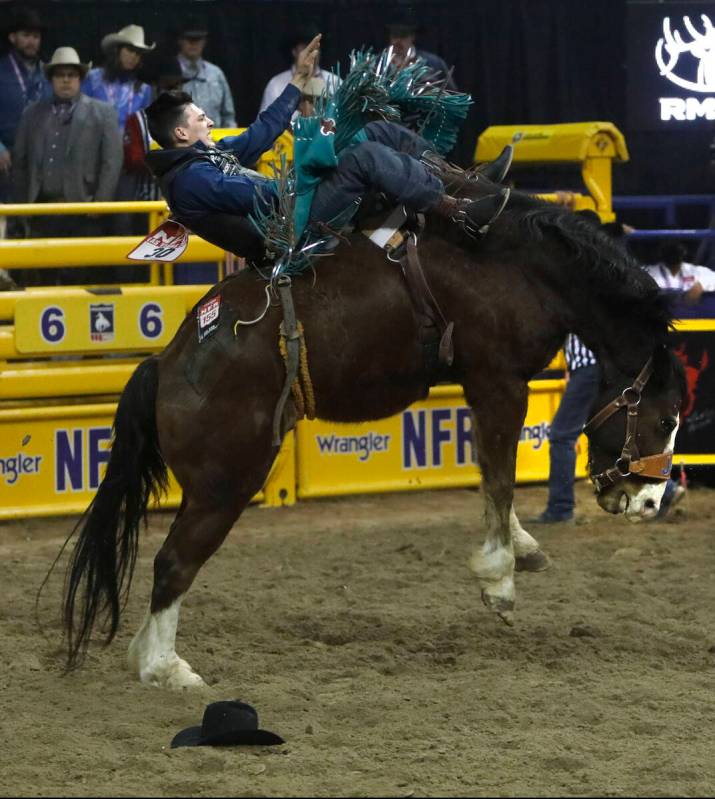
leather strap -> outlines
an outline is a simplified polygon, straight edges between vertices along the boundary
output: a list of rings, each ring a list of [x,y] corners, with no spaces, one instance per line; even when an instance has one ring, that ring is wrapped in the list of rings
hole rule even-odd
[[[284,385],[274,412],[273,425],[273,443],[274,447],[280,447],[282,438],[282,423],[285,406],[293,384],[297,377],[300,360],[300,333],[298,327],[292,295],[291,281],[290,277],[283,275],[277,279],[276,284],[283,312],[284,319],[281,324],[281,333],[285,338],[287,355],[286,362],[286,375]]]
[[[584,432],[588,435],[599,427],[616,412],[622,408],[633,404],[638,405],[642,391],[652,374],[653,368],[653,360],[651,356],[635,379],[632,385],[627,388],[617,397],[592,417],[583,428]]]
[[[401,267],[405,278],[412,301],[420,318],[421,328],[434,329],[439,337],[439,351],[438,358],[441,365],[448,367],[452,365],[454,358],[453,336],[454,322],[448,322],[437,302],[431,290],[421,265],[417,249],[416,237],[413,233],[407,238],[404,255],[400,260]]]
[[[637,445],[638,410],[643,390],[653,372],[653,360],[651,356],[630,386],[623,390],[620,396],[615,399],[597,413],[584,427],[584,432],[590,434],[623,407],[627,408],[626,436],[620,456],[613,467],[591,478],[598,492],[613,485],[631,475],[650,479],[665,480],[669,478],[672,465],[672,452],[668,452],[647,456],[641,458]]]

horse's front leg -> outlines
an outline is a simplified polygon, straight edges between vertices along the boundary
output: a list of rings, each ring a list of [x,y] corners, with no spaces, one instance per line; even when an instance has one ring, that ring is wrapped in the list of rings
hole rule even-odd
[[[470,566],[477,576],[483,600],[487,607],[497,613],[505,623],[512,625],[515,602],[514,571],[515,567],[515,543],[518,556],[525,542],[520,534],[521,528],[512,507],[518,441],[528,403],[528,383],[515,379],[492,379],[486,384],[465,384],[465,395],[475,415],[475,439],[479,463],[482,473],[482,489],[484,493],[486,538],[482,546],[474,551],[470,560]]]

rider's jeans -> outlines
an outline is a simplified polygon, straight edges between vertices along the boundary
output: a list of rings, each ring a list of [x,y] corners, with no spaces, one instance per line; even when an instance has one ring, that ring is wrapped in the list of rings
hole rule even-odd
[[[413,211],[427,210],[435,204],[444,192],[443,184],[418,159],[423,152],[432,148],[426,140],[404,127],[388,122],[371,122],[364,128],[369,141],[362,142],[341,153],[338,165],[332,173],[325,178],[316,191],[311,208],[310,220],[328,222],[343,212],[353,203],[371,191],[383,192],[396,204],[403,204]]]
[[[564,520],[572,517],[574,508],[574,489],[576,456],[575,445],[595,401],[599,386],[599,366],[589,365],[576,369],[571,373],[559,406],[552,422],[549,439],[550,445],[549,493],[546,515],[554,520]]]

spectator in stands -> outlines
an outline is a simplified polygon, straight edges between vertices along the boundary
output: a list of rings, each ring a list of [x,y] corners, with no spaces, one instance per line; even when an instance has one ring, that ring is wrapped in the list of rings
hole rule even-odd
[[[74,47],[59,47],[43,70],[51,82],[52,97],[33,103],[22,115],[13,151],[13,178],[14,194],[16,202],[80,202],[107,201],[113,198],[122,160],[122,145],[114,110],[109,104],[85,96],[81,91],[81,81],[91,65],[82,63]],[[37,237],[98,235],[99,220],[80,216],[67,216],[30,217],[30,235]]]
[[[413,14],[404,13],[389,22],[387,27],[389,40],[389,44],[393,49],[393,63],[399,66],[406,66],[412,63],[418,58],[423,59],[432,70],[430,80],[440,80],[448,77],[446,88],[457,92],[456,85],[449,68],[444,60],[436,54],[417,48],[416,43],[417,36],[421,31],[421,26],[416,20]]]
[[[144,201],[161,199],[161,193],[151,173],[145,163],[145,157],[151,146],[151,139],[144,109],[140,109],[129,117],[125,126],[123,141],[124,148],[123,173],[131,177],[134,183],[133,194],[135,199]],[[163,92],[181,88],[187,79],[183,76],[181,66],[177,58],[169,56],[157,59],[147,65],[146,74],[152,88],[154,98]],[[147,219],[141,214],[141,222],[145,225]]]
[[[290,52],[292,63],[290,68],[273,76],[267,83],[262,96],[259,112],[264,111],[283,91],[293,78],[296,72],[298,56],[307,46],[319,32],[315,25],[307,25],[298,29],[285,41],[285,49]],[[315,101],[326,87],[333,88],[337,85],[337,77],[332,73],[320,67],[318,54],[312,78],[303,90],[301,100],[298,106],[298,112],[305,116],[313,113]]]
[[[138,72],[141,65],[143,54],[155,48],[155,44],[147,45],[145,41],[144,28],[133,24],[125,27],[116,33],[109,34],[102,39],[101,47],[106,59],[104,67],[91,69],[82,84],[82,90],[85,95],[108,103],[116,109],[118,128],[122,131],[129,116],[135,112],[149,105],[152,99],[150,86],[139,79]]]
[[[149,132],[145,109],[140,109],[129,117],[125,126],[123,137],[124,155],[120,181],[126,194],[136,201],[150,201],[162,199],[162,195],[152,174],[147,167],[145,161],[146,154],[150,151],[152,141]],[[172,56],[166,57],[160,56],[147,62],[144,73],[152,88],[152,96],[158,96],[161,92],[179,89],[185,81],[178,59]],[[123,235],[135,235],[142,236],[147,233],[147,214],[138,214],[126,215],[121,214],[118,222],[113,223],[113,231]],[[148,279],[147,268],[135,265],[114,267],[112,274],[114,280],[121,283],[144,282]]]
[[[179,62],[186,80],[184,90],[192,95],[193,100],[214,122],[217,128],[236,128],[236,123],[234,105],[231,91],[223,71],[216,65],[201,58],[209,36],[207,27],[198,17],[189,17],[178,33]]]
[[[704,292],[715,291],[715,271],[703,266],[694,265],[685,261],[688,253],[686,248],[681,242],[670,242],[663,245],[661,249],[661,259],[659,263],[644,267],[662,290],[681,292],[683,301],[689,304],[695,304],[699,302]]]
[[[6,30],[10,46],[9,52],[0,59],[0,202],[8,202],[11,194],[11,152],[22,113],[29,104],[48,96],[50,92],[50,86],[44,75],[39,55],[44,26],[37,12],[28,8],[20,8],[13,16]]]

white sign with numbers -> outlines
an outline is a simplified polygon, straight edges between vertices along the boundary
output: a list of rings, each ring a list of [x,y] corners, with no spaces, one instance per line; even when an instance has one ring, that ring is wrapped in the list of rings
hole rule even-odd
[[[172,262],[182,255],[188,245],[189,231],[181,224],[173,220],[167,220],[153,231],[133,250],[126,257],[131,260],[140,261],[153,261]]]

